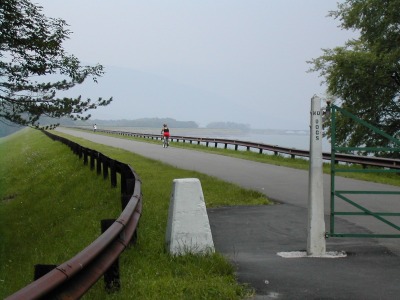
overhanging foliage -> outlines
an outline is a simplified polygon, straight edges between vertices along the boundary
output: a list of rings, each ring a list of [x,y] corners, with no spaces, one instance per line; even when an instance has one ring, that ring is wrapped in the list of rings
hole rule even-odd
[[[399,138],[400,132],[400,104],[399,100],[400,86],[400,50],[399,46],[400,38],[400,0],[348,0],[338,6],[338,10],[330,13],[331,16],[340,20],[342,29],[355,30],[360,33],[359,38],[348,42],[343,46],[332,49],[323,49],[323,55],[309,62],[314,66],[309,70],[319,72],[320,76],[324,77],[327,85],[328,93],[334,95],[342,100],[341,106],[376,127],[392,136]],[[339,145],[353,147],[359,146],[374,147],[387,147],[394,146],[389,140],[370,133],[365,127],[350,122],[340,116],[337,121],[336,136]],[[379,155],[394,156],[399,154],[389,153]]]
[[[68,116],[74,119],[87,119],[91,116],[85,112],[89,110],[108,105],[113,99],[99,99],[93,102],[89,99],[83,101],[80,96],[75,98],[57,97],[57,92],[68,90],[90,77],[96,82],[98,77],[104,73],[102,65],[90,66],[81,66],[80,62],[76,56],[67,54],[64,50],[62,44],[69,36],[71,32],[67,28],[67,23],[61,19],[48,18],[41,13],[42,8],[33,4],[27,0],[2,0],[0,6],[0,121],[40,127],[39,118],[43,116],[57,118]],[[58,125],[54,123],[51,127]]]

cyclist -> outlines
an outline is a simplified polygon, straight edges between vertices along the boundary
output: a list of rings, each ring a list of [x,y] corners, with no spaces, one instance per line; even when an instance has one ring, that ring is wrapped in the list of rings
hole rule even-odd
[[[165,148],[169,146],[169,140],[170,134],[169,129],[167,125],[168,124],[163,124],[163,127],[161,131],[162,138],[164,139],[163,146]]]

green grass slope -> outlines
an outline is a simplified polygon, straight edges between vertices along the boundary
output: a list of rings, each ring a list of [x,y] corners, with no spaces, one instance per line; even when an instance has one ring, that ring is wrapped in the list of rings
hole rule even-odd
[[[40,132],[32,129],[26,129],[0,140],[0,297],[4,298],[30,283],[33,277],[33,265],[38,264],[59,264],[72,257],[95,239],[100,233],[100,219],[117,218],[121,211],[119,188],[111,188],[109,180],[104,180],[78,159],[67,146],[53,141]],[[95,144],[75,138],[71,138],[85,146],[99,151],[108,156],[131,165],[141,177],[143,183],[142,190],[144,196],[143,211],[139,226],[139,236],[137,245],[126,250],[120,260],[121,292],[107,294],[101,279],[83,299],[241,299],[251,293],[246,287],[237,283],[232,265],[221,254],[202,256],[188,255],[181,257],[172,257],[164,251],[164,239],[167,221],[170,191],[173,178],[200,178],[207,206],[268,204],[267,199],[260,193],[242,189],[237,186],[195,172],[180,170],[119,149]]]

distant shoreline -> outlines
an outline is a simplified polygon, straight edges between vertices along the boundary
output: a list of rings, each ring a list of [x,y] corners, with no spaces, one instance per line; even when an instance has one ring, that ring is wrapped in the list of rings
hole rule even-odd
[[[308,136],[309,132],[305,129],[304,130],[290,129],[254,129],[250,128],[248,129],[226,128],[208,128],[204,127],[190,128],[185,128],[169,126],[172,132],[175,132],[175,135],[183,135],[182,133],[177,134],[177,132],[188,133],[193,132],[194,136],[199,136],[199,134],[226,135],[245,135],[249,134],[274,135],[304,135]],[[97,124],[98,128],[110,130],[118,130],[131,132],[146,133],[150,133],[155,134],[162,129],[157,127],[145,127],[123,126],[104,125],[100,124]],[[77,126],[80,127],[92,127],[92,125],[85,125],[83,126]]]

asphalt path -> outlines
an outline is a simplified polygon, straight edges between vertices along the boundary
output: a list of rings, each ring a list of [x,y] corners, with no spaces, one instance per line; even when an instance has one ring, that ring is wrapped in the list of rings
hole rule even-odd
[[[201,172],[263,193],[270,198],[282,204],[273,206],[224,208],[208,210],[214,240],[217,249],[231,258],[238,266],[239,281],[251,283],[256,289],[258,299],[394,299],[400,294],[400,239],[367,239],[331,238],[327,240],[327,251],[344,251],[349,254],[348,258],[336,262],[324,260],[289,259],[290,263],[277,257],[277,252],[306,250],[307,231],[308,171],[271,165],[202,152],[171,147],[165,149],[160,145],[134,141],[58,127],[58,131],[95,142],[124,149],[152,159],[158,160],[179,168]],[[394,233],[387,225],[376,221],[371,217],[337,217],[336,226],[340,231],[363,233]],[[381,211],[400,212],[400,202],[399,195],[391,195],[377,200],[375,196],[351,197],[372,210]],[[400,191],[399,187],[344,178],[336,176],[336,189],[345,190],[394,191]],[[329,225],[330,175],[324,175],[324,197],[327,230]],[[350,210],[349,206],[337,200],[337,209]]]

